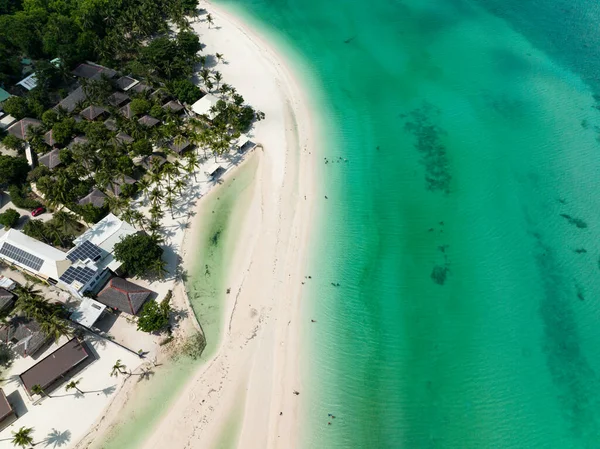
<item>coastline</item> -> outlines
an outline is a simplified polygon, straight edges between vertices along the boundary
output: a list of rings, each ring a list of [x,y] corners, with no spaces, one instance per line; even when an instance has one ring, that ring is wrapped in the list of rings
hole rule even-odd
[[[294,447],[297,443],[297,428],[301,413],[301,401],[291,391],[301,388],[298,361],[301,328],[300,311],[301,282],[307,258],[308,237],[313,220],[314,160],[315,137],[305,94],[281,57],[251,28],[223,8],[209,4],[207,10],[212,14],[219,29],[207,30],[204,20],[193,24],[208,52],[224,51],[228,64],[216,68],[223,73],[225,82],[232,84],[252,105],[266,114],[266,120],[257,123],[250,137],[263,148],[254,149],[261,155],[249,155],[242,164],[255,157],[260,159],[251,199],[247,204],[226,280],[232,294],[227,296],[222,311],[222,331],[214,356],[195,365],[193,374],[184,378],[185,383],[159,419],[152,434],[148,434],[142,447],[201,447],[210,447],[221,440],[231,413],[241,415],[236,423],[238,447]],[[137,403],[135,386],[129,383],[110,406],[102,420],[77,447],[98,447],[123,418],[118,416],[125,406]],[[170,243],[179,248],[185,269],[192,267],[197,257],[198,238],[204,215],[199,213],[209,198],[201,198],[188,221],[189,227]],[[174,287],[174,307],[192,312],[186,287],[177,281]],[[189,335],[199,328],[193,317],[182,321],[183,335]],[[261,70],[249,79],[242,70],[249,59]],[[226,179],[237,176],[238,167],[225,174]],[[240,391],[246,399],[241,413],[239,403]],[[207,197],[219,191],[219,186],[208,191]],[[158,377],[168,375],[157,370]]]

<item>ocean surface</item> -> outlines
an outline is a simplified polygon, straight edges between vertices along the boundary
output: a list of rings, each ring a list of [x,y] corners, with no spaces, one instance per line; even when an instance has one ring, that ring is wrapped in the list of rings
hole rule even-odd
[[[594,93],[600,90],[600,3],[591,1],[485,0],[225,0],[217,2],[249,18],[310,70],[312,95],[321,103],[319,122],[324,123],[326,143],[319,166],[319,225],[312,246],[305,298],[315,322],[305,333],[301,364],[309,375],[301,395],[305,412],[300,428],[303,448],[560,448],[599,448],[600,444],[600,100]]]

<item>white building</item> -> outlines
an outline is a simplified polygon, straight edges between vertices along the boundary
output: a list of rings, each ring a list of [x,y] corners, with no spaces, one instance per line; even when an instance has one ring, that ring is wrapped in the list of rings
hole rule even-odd
[[[83,298],[85,291],[91,291],[106,281],[110,274],[118,269],[121,264],[114,259],[112,252],[116,243],[126,236],[137,232],[133,227],[110,214],[75,240],[76,246],[66,253],[35,239],[31,238],[19,231],[11,229],[0,236],[0,257],[11,264],[39,278],[70,292],[74,297]]]
[[[211,110],[212,107],[216,105],[219,100],[219,98],[209,93],[204,96],[193,104],[191,108],[194,113],[198,115],[206,115],[212,121],[218,114],[213,113]]]

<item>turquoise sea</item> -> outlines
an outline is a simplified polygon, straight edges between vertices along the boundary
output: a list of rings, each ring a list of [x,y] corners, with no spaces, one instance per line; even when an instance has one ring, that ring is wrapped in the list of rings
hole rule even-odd
[[[217,2],[251,18],[308,66],[314,92],[322,104],[320,122],[326,124],[327,143],[319,169],[319,226],[312,246],[306,299],[316,323],[303,335],[307,348],[300,360],[309,377],[301,397],[306,411],[301,427],[303,448],[599,448],[600,444],[600,97],[593,96],[600,86],[600,3],[580,0],[225,0]]]

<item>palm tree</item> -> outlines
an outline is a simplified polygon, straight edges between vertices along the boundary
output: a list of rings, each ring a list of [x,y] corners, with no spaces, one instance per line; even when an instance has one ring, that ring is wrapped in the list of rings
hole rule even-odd
[[[125,371],[127,368],[123,363],[122,364],[120,359],[118,359],[113,366],[111,372],[111,376],[118,377],[120,373],[122,375],[126,375],[130,376],[132,374]]]
[[[200,77],[201,77],[205,84],[209,81],[210,77],[210,72],[208,69],[204,68],[199,72]]]
[[[217,90],[219,87],[219,85],[222,80],[222,76],[220,72],[216,71],[213,77],[214,77],[214,79],[217,84]]]
[[[31,435],[33,428],[22,427],[16,432],[12,432],[13,436],[11,441],[14,446],[19,446],[23,448],[34,445],[32,436]]]
[[[204,55],[200,55],[198,59],[200,64],[204,68],[205,65],[207,61],[207,57]]]
[[[52,338],[57,342],[63,336],[69,336],[72,332],[67,321],[56,313],[49,316],[47,315],[42,318],[43,319],[38,319],[39,324],[41,329],[44,334]]]
[[[208,14],[207,15],[206,20],[209,26],[209,29],[213,23],[214,23],[212,15],[210,13]]]
[[[152,270],[161,278],[159,279],[164,279],[165,274],[169,273],[168,272],[166,268],[166,263],[162,258],[158,258],[153,261],[152,268]]]
[[[79,227],[79,223],[73,214],[63,210],[61,210],[54,213],[53,217],[53,221],[57,223],[62,231],[67,234],[71,234],[75,232]]]
[[[80,383],[81,379],[78,380],[69,382],[65,387],[66,391],[68,391],[72,389],[74,389],[78,392],[83,395],[85,394],[85,392],[79,389],[77,385]]]
[[[123,211],[120,216],[120,219],[130,224],[132,224],[134,220],[133,217],[133,213],[135,212],[131,209],[127,209]]]
[[[186,160],[185,169],[188,174],[189,175],[193,175],[194,177],[194,181],[197,181],[196,172],[197,168],[199,168],[200,164],[198,158],[198,157],[195,153],[191,152],[189,152],[186,157]]]
[[[224,55],[220,53],[216,53],[215,55],[218,61],[219,62],[220,62],[224,60]]]
[[[187,184],[185,180],[183,178],[179,178],[177,179],[176,179],[173,186],[175,191],[178,193],[182,193],[180,192],[185,188]]]
[[[133,222],[143,230],[144,230],[148,223],[148,221],[144,214],[137,210],[133,212],[133,217],[132,215]]]
[[[31,391],[32,393],[37,394],[41,396],[46,396],[49,398],[53,397],[51,396],[45,392],[45,390],[38,384],[32,386]]]

